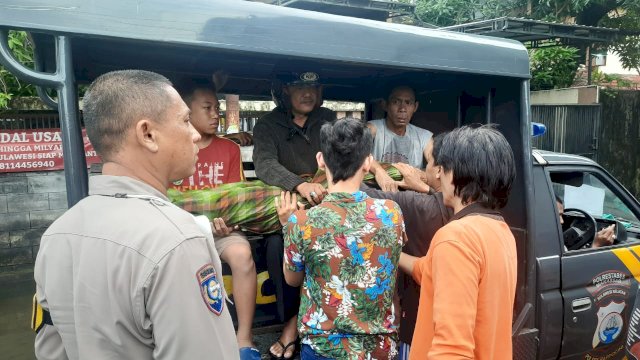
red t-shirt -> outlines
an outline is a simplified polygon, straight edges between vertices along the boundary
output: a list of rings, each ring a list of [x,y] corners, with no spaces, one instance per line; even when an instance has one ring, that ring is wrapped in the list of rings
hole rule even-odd
[[[233,141],[215,136],[208,146],[199,150],[195,173],[187,178],[173,182],[172,187],[180,191],[214,188],[218,185],[239,182],[244,180],[241,155],[239,146]]]

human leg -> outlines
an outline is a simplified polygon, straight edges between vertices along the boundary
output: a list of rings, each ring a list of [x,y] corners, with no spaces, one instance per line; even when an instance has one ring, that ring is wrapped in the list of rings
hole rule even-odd
[[[282,271],[284,256],[284,242],[281,234],[272,234],[265,237],[267,262],[267,268],[270,278],[275,285],[278,313],[281,322],[285,322],[297,315],[299,309],[300,299],[300,287],[292,287],[287,284],[284,278],[283,269]]]
[[[279,339],[270,347],[269,351],[273,357],[278,358],[290,359],[294,356],[297,349],[298,344],[297,321],[297,316],[294,316],[288,321],[286,323],[281,334]]]
[[[284,244],[282,235],[278,234],[273,234],[265,237],[267,261],[267,267],[270,277],[274,283],[276,290],[277,306],[280,319],[286,322],[279,340],[271,346],[270,351],[275,357],[280,358],[284,355],[286,359],[293,357],[295,350],[295,345],[286,346],[297,340],[297,317],[300,301],[300,288],[292,287],[286,284],[282,270],[284,255]],[[284,347],[287,347],[285,352]]]
[[[228,263],[232,272],[233,297],[238,319],[237,341],[240,348],[247,347],[254,347],[252,331],[253,319],[255,311],[255,303],[257,288],[256,268],[253,259],[250,245],[244,236],[240,233],[235,232],[217,242],[223,243],[219,250],[221,259]]]

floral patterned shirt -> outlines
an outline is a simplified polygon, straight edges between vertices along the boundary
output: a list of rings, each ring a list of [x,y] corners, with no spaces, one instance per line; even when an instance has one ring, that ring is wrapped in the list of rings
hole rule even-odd
[[[285,264],[288,269],[296,272],[305,271],[298,320],[298,329],[304,344],[310,345],[317,354],[325,357],[341,359],[395,359],[397,330],[394,324],[393,296],[395,288],[396,274],[400,253],[406,237],[403,218],[399,205],[391,200],[369,198],[365,193],[360,191],[353,193],[329,193],[321,204],[308,210],[298,211],[292,214],[284,228],[285,254]]]

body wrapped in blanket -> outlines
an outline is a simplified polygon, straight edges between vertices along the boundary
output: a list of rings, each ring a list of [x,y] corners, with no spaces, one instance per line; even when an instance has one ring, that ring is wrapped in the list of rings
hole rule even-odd
[[[167,195],[173,203],[191,213],[206,216],[211,220],[218,217],[223,219],[228,226],[238,226],[242,229],[257,234],[265,234],[272,233],[281,229],[274,201],[275,197],[280,195],[282,188],[268,185],[261,181],[246,181],[221,185],[212,189],[196,190],[181,192],[170,188]],[[390,164],[381,164],[391,178],[398,181],[402,179],[400,172]],[[321,183],[326,187],[326,175],[320,170],[313,176],[306,177],[308,182]],[[368,173],[363,180],[372,186],[376,186],[374,176]],[[309,204],[301,197],[301,202],[308,208]]]

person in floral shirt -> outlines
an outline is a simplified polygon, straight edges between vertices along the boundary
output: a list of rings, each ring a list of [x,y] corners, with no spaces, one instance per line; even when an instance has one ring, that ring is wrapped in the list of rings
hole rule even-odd
[[[371,134],[363,123],[354,119],[344,119],[323,125],[321,131],[321,153],[317,154],[318,167],[326,171],[329,185],[328,194],[319,205],[308,210],[296,210],[296,197],[287,192],[281,195],[278,208],[281,221],[288,219],[284,227],[285,253],[284,269],[286,282],[293,286],[302,285],[300,309],[298,315],[298,330],[302,338],[302,359],[394,359],[396,355],[397,330],[395,325],[393,300],[398,262],[405,238],[404,223],[400,207],[391,200],[369,198],[359,187],[363,177],[369,170],[372,160],[370,153],[372,142]]]

